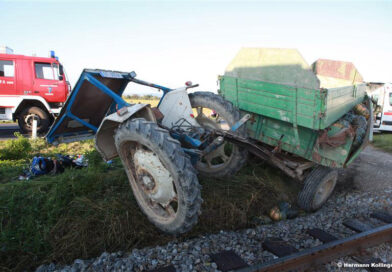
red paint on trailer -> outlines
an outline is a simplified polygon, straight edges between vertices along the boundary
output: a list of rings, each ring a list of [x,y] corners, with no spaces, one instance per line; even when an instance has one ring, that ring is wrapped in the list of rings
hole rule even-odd
[[[324,59],[319,59],[311,65],[314,72],[318,75],[347,80],[354,82],[363,82],[363,78],[358,71],[354,65],[350,62],[332,60]]]

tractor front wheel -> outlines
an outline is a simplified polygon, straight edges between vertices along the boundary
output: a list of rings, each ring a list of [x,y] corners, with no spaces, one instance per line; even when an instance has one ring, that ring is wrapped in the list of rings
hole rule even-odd
[[[174,234],[183,233],[188,231],[196,224],[202,201],[200,194],[200,186],[194,169],[189,159],[182,149],[179,142],[171,137],[167,130],[158,127],[156,123],[148,121],[144,119],[131,119],[120,125],[115,134],[115,144],[119,155],[123,164],[135,197],[140,208],[152,223],[161,230],[167,233]]]

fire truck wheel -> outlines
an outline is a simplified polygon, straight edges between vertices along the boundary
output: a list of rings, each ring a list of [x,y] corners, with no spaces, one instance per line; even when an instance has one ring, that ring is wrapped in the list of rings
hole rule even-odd
[[[333,191],[337,182],[338,174],[337,170],[333,169],[323,166],[317,166],[308,174],[305,180],[303,189],[298,196],[298,203],[300,207],[304,210],[308,212],[312,212],[318,209],[326,202]]]
[[[36,119],[37,121],[37,133],[42,134],[47,132],[50,125],[50,118],[47,112],[40,108],[35,106],[33,106],[23,110],[19,115],[18,119],[18,123],[21,130],[23,134],[28,134],[32,132],[33,124],[33,120]]]

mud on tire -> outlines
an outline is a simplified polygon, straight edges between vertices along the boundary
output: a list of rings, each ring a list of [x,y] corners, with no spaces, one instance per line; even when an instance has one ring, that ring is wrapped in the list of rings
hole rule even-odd
[[[326,202],[333,191],[337,181],[338,174],[337,170],[332,169],[324,166],[316,166],[308,175],[305,180],[303,189],[298,196],[298,203],[301,208],[306,211],[311,212],[315,211],[318,209]]]
[[[144,119],[133,119],[127,121],[120,125],[115,134],[115,142],[117,150],[125,169],[135,197],[141,209],[151,222],[161,230],[167,233],[174,234],[183,233],[189,231],[197,222],[202,200],[200,194],[201,185],[199,185],[196,173],[189,159],[181,148],[180,143],[172,138],[167,131],[158,127],[156,123],[148,121]],[[177,203],[167,211],[167,217],[165,206],[158,206],[147,196],[149,191],[144,188],[141,179],[138,175],[136,170],[138,166],[134,156],[138,149],[150,151],[157,157],[162,165],[170,175],[175,190]],[[152,180],[154,180],[154,174],[152,174]]]
[[[225,120],[230,127],[241,119],[239,110],[234,107],[232,103],[226,100],[222,97],[216,94],[209,92],[195,92],[188,95],[189,97],[192,108],[200,108],[198,107],[207,108],[213,110]],[[233,175],[239,171],[246,162],[248,153],[246,149],[240,149],[238,146],[232,145],[232,149],[229,161],[224,163],[221,167],[212,167],[208,168],[199,163],[195,166],[201,175],[209,177],[220,177]],[[245,125],[238,129],[236,133],[241,136],[246,137],[246,127]]]

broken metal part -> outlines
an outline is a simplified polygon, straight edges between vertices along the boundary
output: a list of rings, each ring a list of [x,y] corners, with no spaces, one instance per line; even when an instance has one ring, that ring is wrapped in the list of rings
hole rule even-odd
[[[257,156],[269,163],[279,168],[289,176],[295,179],[299,180],[303,180],[305,178],[302,174],[304,170],[312,166],[308,161],[304,160],[295,165],[301,167],[303,164],[302,170],[297,172],[296,170],[288,166],[289,165],[294,163],[292,160],[290,163],[289,155],[282,157],[278,156],[266,147],[255,142],[247,138],[236,135],[230,131],[216,130],[214,134],[224,137],[224,139],[233,143],[239,146],[248,149],[252,153]]]
[[[118,109],[118,104],[116,107],[117,111],[116,111],[119,116],[122,116],[128,112],[128,108],[125,106],[121,107],[123,108]]]
[[[348,126],[350,127],[344,128],[338,133],[332,136],[328,136],[328,131],[327,129],[323,130],[318,138],[316,143],[320,144],[321,146],[326,145],[332,147],[337,147],[342,145],[346,143],[346,138],[349,137],[354,137],[355,133],[355,132],[352,126]]]
[[[206,147],[203,151],[203,156],[204,156],[218,149],[224,142],[224,138],[220,136],[218,136],[218,137],[214,139],[212,143]],[[224,155],[226,156],[225,153]],[[223,150],[224,152],[224,149]]]
[[[249,114],[245,114],[242,118],[231,127],[231,131],[233,131],[233,132],[237,130],[248,121],[251,117],[251,115]]]

